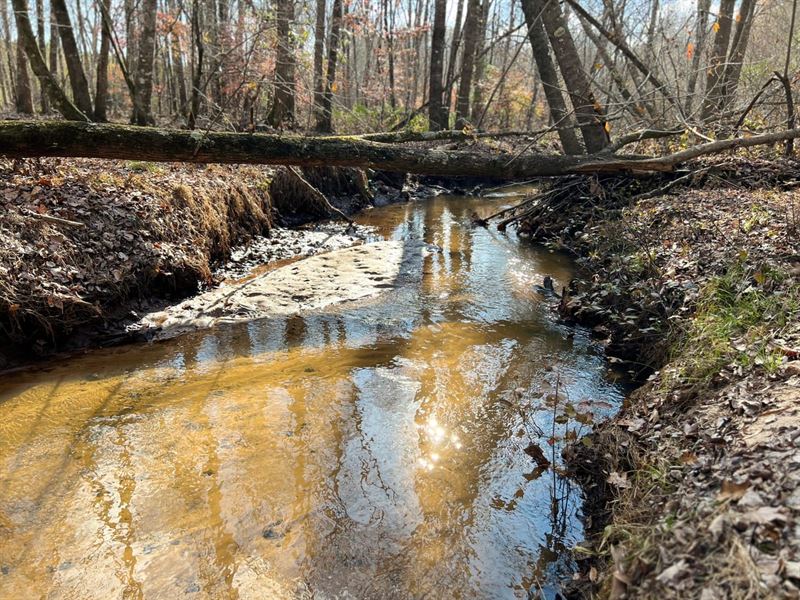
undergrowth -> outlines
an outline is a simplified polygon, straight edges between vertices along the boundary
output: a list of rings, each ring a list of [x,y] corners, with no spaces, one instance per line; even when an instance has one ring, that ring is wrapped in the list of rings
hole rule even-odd
[[[781,365],[782,355],[780,350],[771,345],[770,340],[779,335],[781,330],[798,318],[800,307],[800,292],[795,285],[788,293],[779,289],[787,275],[774,269],[755,270],[746,266],[742,259],[731,266],[725,274],[711,279],[701,292],[695,315],[681,340],[676,344],[673,357],[678,367],[674,374],[679,380],[697,389],[711,385],[715,376],[725,367],[740,368],[759,366],[771,373]]]

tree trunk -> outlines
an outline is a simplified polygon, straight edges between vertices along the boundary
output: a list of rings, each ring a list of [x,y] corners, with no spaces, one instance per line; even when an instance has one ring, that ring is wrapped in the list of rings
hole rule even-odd
[[[443,64],[446,27],[446,14],[447,0],[435,0],[433,30],[432,34],[429,85],[429,130],[436,131],[447,128],[447,114],[443,102]]]
[[[740,10],[736,21],[737,23],[728,59],[723,76],[722,93],[723,97],[719,107],[720,111],[727,111],[734,102],[747,49],[752,24],[756,6],[756,0],[742,0]]]
[[[386,31],[387,37],[388,71],[389,85],[389,93],[390,105],[392,109],[396,109],[395,78],[394,34],[395,19],[394,18],[394,2],[389,2],[389,0],[384,0],[384,26]]]
[[[37,22],[37,36],[40,52],[45,56],[45,26],[44,5],[43,0],[36,0]],[[42,115],[49,112],[49,100],[47,96],[45,86],[40,81],[40,107]]]
[[[463,30],[464,44],[461,67],[461,74],[456,105],[456,129],[462,129],[467,123],[469,118],[470,102],[470,96],[474,71],[475,58],[481,10],[481,0],[467,0],[467,12]]]
[[[464,0],[458,0],[456,16],[452,34],[451,46],[448,60],[447,71],[444,80],[444,115],[446,123],[445,128],[449,128],[450,118],[450,113],[452,105],[452,90],[455,79],[458,52],[462,36],[462,21]]]
[[[180,34],[173,28],[170,34],[170,49],[172,62],[174,67],[176,84],[179,104],[179,114],[185,117],[188,111],[186,86],[183,59],[183,54],[180,39]]]
[[[45,87],[49,97],[55,107],[66,119],[84,121],[89,120],[88,116],[77,108],[68,98],[47,66],[36,41],[30,21],[26,0],[11,0],[16,19],[18,39],[31,65],[32,70]],[[28,94],[30,94],[30,87],[28,83]]]
[[[124,0],[126,56],[125,54],[126,65],[135,65],[137,58],[137,50],[138,46],[137,33],[137,25],[136,12],[137,0]]]
[[[108,20],[101,18],[101,40],[97,66],[95,103],[94,120],[100,122],[107,122],[108,87],[109,85],[108,74],[108,69],[110,46],[110,39],[111,33],[108,26]],[[110,14],[111,8],[111,0],[99,0],[103,5],[103,11],[106,15]]]
[[[550,54],[550,49],[539,11],[535,8],[536,0],[522,0],[521,4],[524,15],[532,50],[550,112],[552,122],[557,127],[558,135],[565,153],[571,155],[581,154],[583,151],[573,128],[573,121],[568,111],[561,90],[556,69]]]
[[[708,121],[715,116],[722,96],[722,89],[723,77],[732,27],[732,15],[736,0],[720,0],[718,22],[710,59],[710,66],[707,72],[706,87],[701,116],[702,121]]]
[[[587,152],[591,153],[600,152],[608,143],[608,136],[605,130],[605,116],[591,89],[591,84],[586,75],[573,39],[559,4],[552,0],[532,0],[534,11],[542,13],[542,19],[573,106],[574,112],[583,137]]]
[[[187,118],[187,125],[189,129],[194,129],[201,109],[201,103],[200,90],[202,79],[205,49],[204,48],[202,30],[202,11],[199,0],[193,0],[191,20],[192,20],[192,37],[193,43],[191,44],[192,54],[192,84],[190,108]]]
[[[59,63],[59,43],[58,26],[56,20],[54,11],[51,2],[50,11],[50,25],[49,40],[50,44],[49,51],[49,70],[55,80],[58,81]]]
[[[326,0],[317,0],[316,3],[314,51],[313,63],[314,91],[313,110],[316,124],[322,117],[323,111],[323,99],[325,91],[324,68],[324,55],[326,4]]]
[[[473,97],[471,113],[471,122],[477,126],[483,112],[483,87],[482,87],[487,61],[487,57],[483,56],[485,47],[486,32],[488,17],[488,13],[490,2],[487,0],[483,0],[478,26],[473,79]]]
[[[142,0],[141,29],[139,39],[139,54],[136,66],[135,83],[136,102],[134,104],[131,123],[141,125],[151,125],[155,123],[152,113],[151,105],[153,85],[153,75],[155,51],[155,36],[157,0]]]
[[[342,0],[334,0],[332,8],[331,26],[330,35],[328,43],[328,51],[327,72],[325,80],[325,86],[320,113],[317,121],[316,128],[319,132],[329,133],[333,131],[332,120],[332,109],[334,86],[336,79],[336,72],[340,40],[340,31],[342,19],[343,5]]]
[[[699,74],[701,57],[705,47],[707,33],[709,12],[710,10],[711,0],[697,0],[697,11],[695,27],[695,42],[693,47],[692,64],[687,87],[687,94],[684,109],[687,116],[691,116],[696,89],[697,81]]]
[[[16,54],[15,103],[16,112],[30,115],[34,113],[31,85],[29,76],[25,50],[24,50],[22,41],[18,41],[16,50]]]
[[[268,120],[271,126],[277,129],[295,126],[295,60],[293,39],[291,33],[291,27],[294,20],[294,0],[277,0],[276,7],[276,19],[278,43],[276,56],[275,79],[275,92],[272,108]]]
[[[65,0],[51,0],[58,26],[71,86],[74,102],[78,109],[85,115],[92,115],[92,104],[89,89],[89,85],[83,67],[79,50],[76,41],[69,14]]]
[[[16,90],[15,67],[15,46],[12,42],[10,31],[10,27],[7,9],[7,5],[4,1],[0,6],[0,18],[2,22],[3,41],[8,71],[8,77],[12,94],[16,105]]]

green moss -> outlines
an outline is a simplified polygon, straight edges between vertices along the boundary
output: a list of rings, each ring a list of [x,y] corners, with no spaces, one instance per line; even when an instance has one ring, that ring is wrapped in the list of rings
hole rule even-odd
[[[141,161],[127,161],[125,164],[126,168],[135,172],[147,172],[153,174],[162,174],[164,171],[163,167],[159,166],[157,163]]]

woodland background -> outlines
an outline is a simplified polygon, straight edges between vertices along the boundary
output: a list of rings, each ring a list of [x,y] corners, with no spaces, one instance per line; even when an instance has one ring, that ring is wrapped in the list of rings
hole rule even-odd
[[[596,0],[558,3],[554,0],[103,0],[0,0],[0,105],[6,113],[49,115],[58,112],[72,119],[243,131],[283,129],[354,132],[464,128],[499,131],[558,129],[561,145],[568,153],[600,151],[616,133],[649,128],[682,128],[713,137],[793,124],[794,106],[787,113],[787,92],[798,86],[800,35],[793,21],[797,3],[790,0]],[[744,110],[760,94],[745,116]]]

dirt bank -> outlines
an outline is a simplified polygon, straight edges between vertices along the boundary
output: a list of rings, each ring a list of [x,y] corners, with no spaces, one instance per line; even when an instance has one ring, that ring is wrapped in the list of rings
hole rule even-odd
[[[36,161],[0,161],[0,369],[55,352],[91,345],[114,343],[127,338],[124,326],[139,319],[140,315],[241,273],[237,266],[310,254],[359,242],[360,237],[344,232],[345,224],[308,234],[276,228],[283,222],[298,224],[330,215],[327,208],[287,170],[258,167],[202,166],[130,162],[55,159]],[[347,213],[357,210],[371,201],[362,179],[351,173],[331,174],[320,168],[304,176]],[[228,270],[216,270],[235,248],[258,237],[260,241],[248,252],[238,252]]]
[[[697,163],[681,183],[662,192],[670,181],[644,183],[616,178],[587,178],[566,182],[573,187],[533,207],[520,227],[533,238],[577,253],[584,274],[571,285],[560,307],[564,318],[592,325],[614,360],[625,360],[632,374],[648,378],[615,419],[598,427],[586,446],[576,446],[568,458],[587,485],[592,508],[586,519],[593,536],[577,554],[586,560],[575,592],[577,596],[621,598],[796,598],[800,592],[800,324],[800,170],[798,163],[750,158]]]

